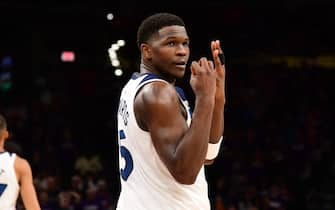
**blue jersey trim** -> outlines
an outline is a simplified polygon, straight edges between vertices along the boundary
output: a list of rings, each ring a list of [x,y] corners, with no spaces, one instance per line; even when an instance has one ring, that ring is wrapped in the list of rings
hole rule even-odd
[[[119,133],[119,139],[121,140],[126,138],[125,135],[124,130],[120,130]]]
[[[182,88],[181,88],[177,86],[175,88],[178,94],[182,99],[182,100],[186,101],[184,100],[187,100],[186,96]]]
[[[184,91],[183,90],[183,89],[177,86],[175,88],[178,94],[181,98],[183,101],[187,101],[188,102],[187,98]],[[190,107],[189,106],[189,110],[188,110],[190,115],[191,117],[193,113]]]
[[[143,79],[139,84],[139,85],[147,81],[154,79],[159,79],[164,80],[162,78],[157,75],[148,73],[144,74],[146,75]]]
[[[131,77],[132,80],[136,80],[138,77],[138,73],[133,73]]]

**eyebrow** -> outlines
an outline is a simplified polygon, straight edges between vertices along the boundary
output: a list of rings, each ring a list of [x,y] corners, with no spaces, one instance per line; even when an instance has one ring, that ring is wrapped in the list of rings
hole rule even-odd
[[[168,40],[176,39],[180,39],[180,37],[178,36],[168,36],[165,40],[169,41]],[[190,41],[190,39],[188,37],[183,40],[187,41]]]

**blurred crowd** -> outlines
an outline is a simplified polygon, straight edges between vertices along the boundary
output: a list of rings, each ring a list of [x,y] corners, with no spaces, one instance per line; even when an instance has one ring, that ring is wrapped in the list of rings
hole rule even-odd
[[[232,8],[227,6],[223,13],[220,7],[210,9],[210,20],[222,20],[222,37],[227,58],[227,97],[224,141],[219,155],[213,165],[205,167],[209,185],[209,195],[214,210],[335,210],[335,161],[333,156],[334,146],[334,104],[333,79],[335,75],[334,67],[328,69],[305,63],[297,65],[294,61],[289,62],[291,66],[281,63],[265,64],[264,59],[273,60],[270,54],[283,55],[299,55],[303,58],[315,58],[319,55],[334,55],[334,33],[331,27],[334,7],[315,6],[311,5],[298,11],[298,7],[290,7],[288,2],[277,10],[258,7],[253,13],[238,4]],[[83,48],[91,53],[83,64],[68,64],[53,62],[41,56],[48,48],[46,43],[59,44],[50,38],[41,39],[47,25],[54,30],[54,25],[48,23],[42,27],[33,25],[24,30],[18,25],[16,37],[13,42],[4,43],[10,53],[15,48],[19,57],[12,70],[12,84],[0,89],[0,113],[7,118],[10,137],[6,144],[7,149],[19,153],[30,162],[39,199],[43,210],[114,210],[120,188],[119,177],[116,117],[118,98],[122,86],[137,65],[129,66],[122,77],[116,79],[111,68],[104,66],[106,62],[89,60],[94,56],[101,58],[92,48],[86,47],[89,43],[95,46],[97,42],[84,40]],[[216,30],[204,33],[202,24],[198,32],[193,24],[189,31],[193,41],[206,44],[204,40],[215,37]],[[241,56],[255,55],[256,50],[262,55],[270,55],[265,58],[261,56],[256,60],[242,60]],[[189,22],[202,22],[203,16],[191,14]],[[183,87],[192,104],[192,90],[184,83]],[[334,65],[334,58],[330,57],[323,61],[328,65]],[[205,52],[193,52],[190,56],[198,57]],[[30,37],[34,28],[35,37],[30,40],[21,37]],[[81,34],[88,33],[87,20],[84,24],[85,31]],[[127,53],[127,57],[137,55],[132,51]],[[97,39],[93,35],[100,34],[91,29],[93,39]],[[196,49],[206,49],[209,47],[199,45]],[[18,210],[23,209],[20,200]],[[316,11],[323,11],[316,17]],[[106,42],[99,44],[105,48]],[[104,25],[100,31],[107,30]],[[69,24],[69,28],[77,28]]]
[[[279,65],[273,65],[253,67],[246,64],[230,65],[227,75],[227,100],[225,134],[225,141],[219,156],[214,164],[206,168],[209,185],[209,193],[214,210],[295,210],[299,209],[316,210],[335,210],[335,163],[332,154],[334,147],[333,131],[334,119],[333,102],[334,94],[331,87],[334,71],[314,68],[292,69]],[[118,177],[116,125],[115,117],[117,105],[118,89],[113,90],[113,95],[93,95],[94,91],[87,91],[94,86],[92,82],[84,83],[84,87],[76,90],[61,88],[49,88],[57,77],[40,76],[32,84],[32,93],[27,94],[23,87],[14,86],[11,91],[1,92],[0,109],[7,119],[11,136],[6,145],[7,149],[18,152],[31,163],[38,196],[43,210],[114,210],[120,187]],[[22,209],[19,202],[18,209]]]
[[[227,114],[226,123],[226,142],[220,158],[209,172],[212,182],[211,196],[216,209],[243,210],[256,210],[264,209],[268,210],[305,209],[335,209],[335,176],[335,163],[332,153],[334,149],[334,136],[332,131],[334,122],[332,83],[334,72],[315,68],[289,69],[284,66],[265,66],[258,70],[243,68],[229,70],[230,77]]]

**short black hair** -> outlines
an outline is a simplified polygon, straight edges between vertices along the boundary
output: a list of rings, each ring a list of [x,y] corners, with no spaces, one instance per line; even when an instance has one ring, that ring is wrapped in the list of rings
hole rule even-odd
[[[176,25],[185,27],[185,24],[183,20],[178,16],[170,13],[166,13],[162,12],[164,13],[157,13],[150,16],[144,19],[140,25],[137,32],[137,45],[140,49],[140,47],[142,43],[146,43],[150,39],[152,35],[156,33],[162,28],[168,26]]]
[[[3,115],[0,114],[0,132],[7,129],[7,124],[5,119]]]

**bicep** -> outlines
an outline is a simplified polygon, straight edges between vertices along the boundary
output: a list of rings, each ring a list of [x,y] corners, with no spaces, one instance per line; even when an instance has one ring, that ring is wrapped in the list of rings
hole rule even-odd
[[[161,105],[159,113],[153,114],[154,116],[149,122],[148,126],[151,137],[154,145],[158,153],[162,156],[167,156],[162,158],[172,159],[178,145],[180,141],[183,137],[187,129],[187,125],[185,120],[180,111],[180,108],[177,101],[177,105],[173,104],[171,102]]]

